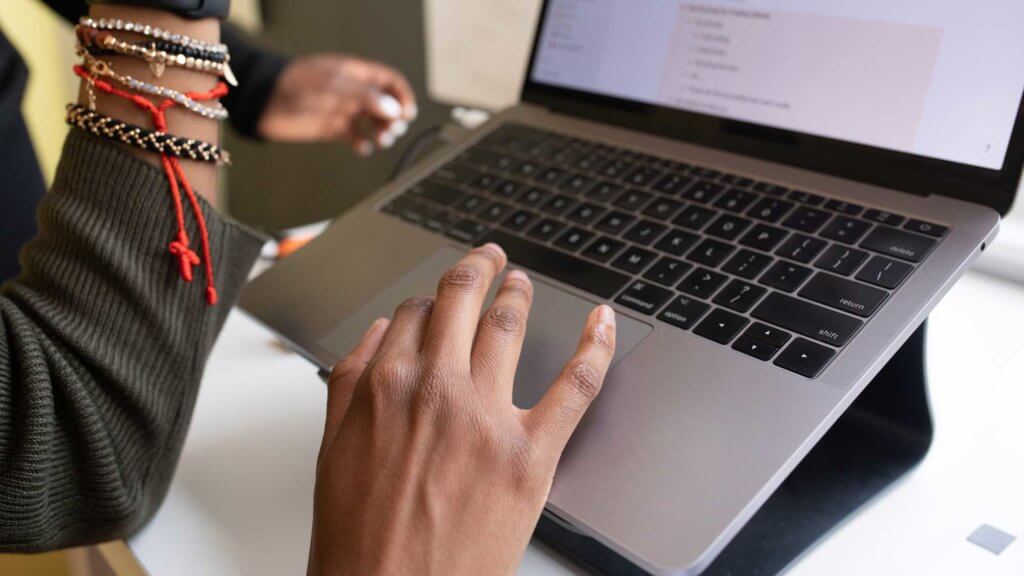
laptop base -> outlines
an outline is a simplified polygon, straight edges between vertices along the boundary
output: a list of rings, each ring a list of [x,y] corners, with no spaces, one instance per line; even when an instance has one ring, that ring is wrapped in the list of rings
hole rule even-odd
[[[808,455],[703,574],[710,576],[773,576],[780,573],[848,517],[919,463],[927,453],[933,437],[932,419],[928,403],[925,373],[925,329],[922,325]],[[540,540],[596,574],[611,576],[640,575],[647,573],[594,540],[569,530],[545,515],[538,524],[535,534]]]

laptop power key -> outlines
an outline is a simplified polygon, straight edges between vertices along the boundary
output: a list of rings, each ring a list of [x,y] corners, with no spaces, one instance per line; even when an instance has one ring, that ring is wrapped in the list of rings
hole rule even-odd
[[[499,230],[493,230],[480,239],[480,243],[493,242],[502,247],[512,262],[580,289],[593,293],[602,298],[609,299],[616,295],[627,283],[629,276],[563,253]]]

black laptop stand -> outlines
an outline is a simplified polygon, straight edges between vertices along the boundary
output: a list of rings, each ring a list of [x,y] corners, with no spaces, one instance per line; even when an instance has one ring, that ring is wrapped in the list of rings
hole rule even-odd
[[[927,398],[924,360],[925,329],[921,326],[802,462],[703,574],[710,576],[773,576],[780,573],[846,518],[920,462],[928,451],[933,435],[932,421]],[[591,538],[573,532],[545,515],[538,524],[535,535],[548,545],[597,574],[608,575],[638,575],[646,573]]]

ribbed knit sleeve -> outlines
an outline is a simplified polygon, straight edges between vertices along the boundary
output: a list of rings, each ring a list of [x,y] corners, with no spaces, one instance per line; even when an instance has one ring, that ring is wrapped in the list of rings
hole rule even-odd
[[[221,302],[212,308],[204,301],[201,267],[193,284],[183,283],[167,247],[176,233],[167,183],[158,169],[106,143],[73,129],[66,141],[54,186],[39,208],[40,235],[22,252],[23,275],[0,288],[0,551],[39,551],[122,538],[139,529],[155,512],[166,493],[182,447],[207,356],[262,246],[263,239],[204,204]],[[189,233],[197,237],[193,221]]]

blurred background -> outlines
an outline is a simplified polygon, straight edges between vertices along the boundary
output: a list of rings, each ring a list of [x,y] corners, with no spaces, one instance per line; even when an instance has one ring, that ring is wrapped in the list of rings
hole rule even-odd
[[[420,118],[394,148],[364,160],[340,145],[270,144],[246,141],[227,130],[225,146],[233,155],[235,167],[225,172],[228,211],[239,220],[269,232],[331,218],[371,193],[387,179],[399,157],[420,132],[449,120],[453,104],[462,104],[495,110],[516,102],[539,0],[345,0],[233,0],[233,20],[254,34],[263,45],[287,54],[323,51],[347,52],[390,64],[404,71],[419,95]],[[71,29],[37,0],[1,0],[0,25],[32,69],[24,111],[47,181],[52,178],[67,129],[63,121],[63,106],[76,97],[77,83],[68,72],[74,58]],[[1024,282],[1024,211],[1018,209],[1009,216],[999,240],[985,255],[977,268],[1014,282]],[[29,559],[0,556],[0,574],[67,574],[67,561],[63,556],[51,555]]]

